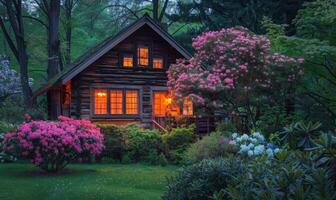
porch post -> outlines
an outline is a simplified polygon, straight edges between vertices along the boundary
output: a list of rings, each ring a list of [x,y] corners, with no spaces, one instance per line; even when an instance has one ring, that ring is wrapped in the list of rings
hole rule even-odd
[[[48,111],[49,119],[53,120],[57,119],[57,117],[61,115],[61,90],[58,86],[58,88],[54,88],[48,91],[47,95],[48,107]]]

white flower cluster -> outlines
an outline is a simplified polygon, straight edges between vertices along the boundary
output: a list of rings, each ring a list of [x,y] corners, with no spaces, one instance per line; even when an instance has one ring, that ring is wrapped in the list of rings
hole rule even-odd
[[[253,132],[250,136],[246,134],[240,135],[237,133],[233,133],[232,136],[232,140],[235,141],[236,145],[238,145],[240,149],[239,152],[242,155],[246,155],[250,157],[263,155],[267,155],[268,157],[272,157],[277,153],[281,150],[280,149],[275,147],[272,143],[267,143],[263,135],[258,132]]]

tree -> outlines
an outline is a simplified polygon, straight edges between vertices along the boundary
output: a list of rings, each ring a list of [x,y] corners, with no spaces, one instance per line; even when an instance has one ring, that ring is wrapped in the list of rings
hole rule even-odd
[[[78,1],[76,0],[64,0],[62,7],[63,9],[64,7],[65,17],[65,39],[66,45],[65,60],[65,64],[69,65],[71,62],[71,51],[72,33],[72,23],[73,25],[72,18],[73,10]]]
[[[253,127],[255,127],[257,121],[266,105],[272,106],[284,104],[285,100],[291,98],[295,90],[294,86],[299,76],[303,75],[303,71],[300,67],[300,63],[304,62],[302,58],[293,58],[278,54],[271,53],[270,48],[270,40],[265,36],[258,36],[241,27],[236,28],[223,29],[219,31],[206,32],[193,39],[193,46],[195,50],[195,54],[191,59],[178,61],[176,65],[172,65],[168,72],[168,85],[177,100],[181,101],[185,98],[190,98],[197,104],[205,107],[209,110],[223,111],[228,114],[244,112],[247,116]]]
[[[6,39],[7,43],[20,66],[20,78],[22,89],[24,104],[27,108],[32,106],[32,91],[29,85],[28,64],[28,57],[26,44],[25,37],[24,23],[23,21],[22,0],[1,0],[0,3],[4,6],[6,11],[6,15],[0,17],[0,26],[2,30],[3,34]],[[5,26],[5,19],[8,19],[9,26]]]
[[[48,66],[47,70],[48,78],[49,79],[53,78],[59,72],[61,64],[62,64],[60,56],[60,45],[59,32],[60,10],[60,0],[34,0],[34,1],[38,6],[38,7],[46,17],[46,22],[44,22],[37,18],[31,17],[30,18],[34,19],[41,23],[47,30],[47,35],[48,35],[47,39],[48,59]]]
[[[274,30],[279,28],[283,25],[275,24],[270,20],[265,24],[268,34],[272,41],[272,49],[283,54],[294,56],[301,56],[305,58],[303,65],[305,73],[302,83],[297,87],[301,95],[297,100],[298,111],[302,112],[304,119],[321,121],[324,127],[334,127],[336,114],[336,92],[335,88],[336,82],[336,41],[334,36],[336,33],[335,29],[336,19],[336,2],[332,0],[317,0],[305,3],[303,8],[298,11],[298,15],[295,19],[296,35],[292,36],[285,36],[284,32]]]
[[[158,22],[162,23],[163,18],[165,14],[169,1],[170,0],[164,0],[161,6],[161,9],[160,6],[161,1],[159,0],[152,0],[152,7],[153,19],[157,21]]]

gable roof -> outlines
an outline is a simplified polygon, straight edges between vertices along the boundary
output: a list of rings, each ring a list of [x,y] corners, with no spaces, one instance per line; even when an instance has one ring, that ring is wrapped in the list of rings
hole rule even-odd
[[[73,78],[97,60],[114,47],[120,43],[127,38],[136,31],[145,25],[147,25],[159,35],[174,48],[183,56],[188,59],[191,58],[191,54],[185,49],[166,31],[159,25],[150,17],[146,13],[145,15],[117,33],[115,36],[108,38],[104,41],[88,51],[81,56],[75,61],[67,68],[61,72],[49,81],[47,85],[41,88],[34,92],[34,96],[40,95],[45,92],[55,84],[58,83],[64,84]]]

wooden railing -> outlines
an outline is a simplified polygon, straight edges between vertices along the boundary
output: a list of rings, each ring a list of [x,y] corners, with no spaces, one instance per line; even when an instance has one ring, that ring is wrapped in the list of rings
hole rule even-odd
[[[202,116],[185,116],[181,119],[183,120],[178,120],[177,118],[169,116],[157,116],[153,117],[152,121],[155,129],[156,128],[160,130],[160,131],[167,132],[170,128],[174,128],[178,126],[180,121],[187,125],[195,124],[196,128],[196,133],[201,136],[201,135],[205,135],[210,133],[216,130],[216,123],[222,121],[227,121],[231,123],[235,124],[236,128],[241,132],[246,132],[247,128],[247,121],[244,115],[240,116],[232,116],[230,117],[222,115],[204,115]]]
[[[182,118],[184,124],[188,125],[195,124],[196,128],[196,132],[201,135],[207,134],[215,130],[215,121],[213,116],[186,116]],[[173,117],[163,116],[154,116],[152,120],[154,128],[156,128],[166,133],[169,128],[175,128],[178,126],[179,122],[178,122],[177,118]]]

